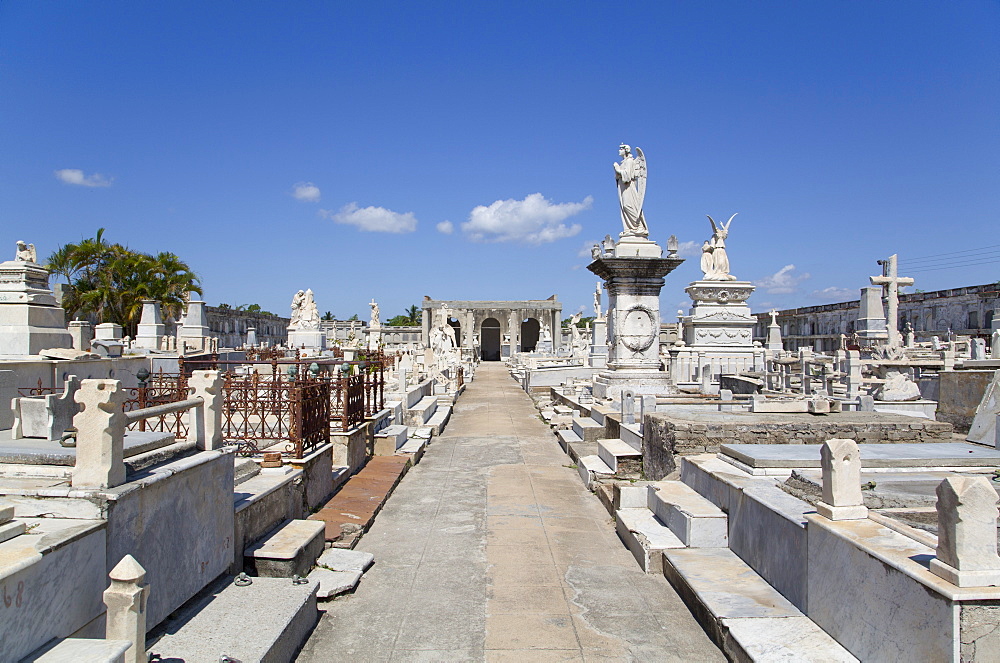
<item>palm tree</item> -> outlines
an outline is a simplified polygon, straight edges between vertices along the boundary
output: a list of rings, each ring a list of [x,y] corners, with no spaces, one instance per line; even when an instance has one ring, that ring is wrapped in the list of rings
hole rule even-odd
[[[155,256],[133,251],[119,244],[109,244],[104,239],[104,229],[100,228],[94,238],[82,240],[79,244],[66,244],[52,254],[47,263],[53,272],[66,278],[70,285],[62,305],[71,316],[81,312],[93,314],[102,322],[114,322],[123,326],[129,335],[134,335],[141,315],[142,301],[148,299],[160,302],[165,318],[179,319],[185,305],[188,292],[202,293],[198,278],[178,256],[169,252],[160,252]]]
[[[417,305],[412,305],[406,309],[405,315],[409,324],[414,326],[421,324],[422,311]]]

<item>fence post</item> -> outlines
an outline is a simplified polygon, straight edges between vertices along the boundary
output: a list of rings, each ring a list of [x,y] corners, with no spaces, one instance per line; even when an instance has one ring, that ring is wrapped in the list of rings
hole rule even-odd
[[[120,381],[107,379],[89,379],[83,381],[75,396],[75,400],[81,407],[72,422],[77,429],[76,462],[72,478],[72,486],[82,488],[111,488],[125,483],[126,472],[123,457],[123,449],[126,424],[123,406],[126,396]]]
[[[189,434],[196,442],[198,449],[211,450],[220,448],[223,442],[222,427],[222,413],[224,396],[223,391],[223,380],[218,370],[195,370],[188,381],[188,385],[191,390],[191,397],[201,397],[204,402],[202,406],[193,408],[189,411]]]
[[[106,627],[106,640],[129,640],[133,645],[126,651],[124,660],[128,663],[146,663],[147,659],[145,643],[146,637],[146,607],[149,589],[143,582],[146,573],[143,567],[130,555],[126,555],[110,572],[111,584],[103,594],[104,602],[107,606]]]

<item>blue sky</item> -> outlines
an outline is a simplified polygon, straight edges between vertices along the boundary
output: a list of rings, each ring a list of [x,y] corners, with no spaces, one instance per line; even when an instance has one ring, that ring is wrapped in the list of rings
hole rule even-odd
[[[567,312],[589,306],[596,278],[586,270],[590,243],[621,230],[611,165],[621,141],[643,148],[649,163],[646,215],[653,238],[663,244],[670,234],[698,246],[711,234],[706,214],[724,220],[737,211],[728,242],[732,272],[760,286],[750,301],[756,310],[843,301],[879,271],[876,260],[898,252],[902,270],[924,291],[1000,280],[1000,2],[693,2],[623,3],[55,2],[0,1],[0,242],[34,241],[41,256],[106,226],[106,237],[143,251],[173,250],[201,276],[208,303],[258,304],[287,316],[293,292],[312,287],[321,311],[365,316],[373,296],[387,318],[429,295],[438,299],[542,299],[557,293]],[[686,298],[682,288],[700,275],[696,254],[667,278],[661,301],[667,319]]]

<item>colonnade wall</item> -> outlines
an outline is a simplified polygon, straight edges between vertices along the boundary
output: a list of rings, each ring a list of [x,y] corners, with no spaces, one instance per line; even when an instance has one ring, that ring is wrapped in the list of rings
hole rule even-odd
[[[547,326],[553,336],[559,333],[562,317],[562,303],[553,296],[544,300],[497,301],[439,300],[425,298],[422,303],[423,317],[421,338],[424,345],[428,347],[431,328],[438,324],[443,311],[447,309],[450,318],[456,319],[460,325],[461,335],[460,344],[464,347],[472,347],[476,345],[475,339],[482,338],[483,323],[492,318],[499,323],[501,344],[510,346],[512,352],[521,351],[521,322],[535,318],[543,329]]]

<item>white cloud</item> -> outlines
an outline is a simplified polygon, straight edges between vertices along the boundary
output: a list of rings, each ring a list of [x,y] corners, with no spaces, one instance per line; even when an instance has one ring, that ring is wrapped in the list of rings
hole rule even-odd
[[[578,224],[566,225],[562,221],[591,207],[594,198],[587,196],[581,203],[551,203],[539,193],[527,195],[523,200],[498,200],[487,206],[477,206],[470,212],[469,221],[461,225],[462,230],[474,241],[495,242],[514,241],[537,245],[577,235],[583,227]]]
[[[453,233],[454,229],[454,224],[448,220],[437,223],[436,228],[438,232],[449,235]]]
[[[811,297],[817,299],[829,302],[839,302],[850,301],[859,298],[859,291],[852,289],[836,287],[830,287],[820,290],[815,290],[811,293]]]
[[[311,182],[299,182],[294,185],[292,194],[297,200],[307,202],[319,202],[321,195],[320,189],[316,185]]]
[[[587,241],[583,243],[583,244],[577,254],[577,257],[588,258],[592,257],[592,247],[596,244],[600,244],[600,241]]]
[[[702,253],[700,244],[696,241],[687,241],[683,242],[680,242],[678,248],[678,255],[681,257],[688,258],[698,256]]]
[[[799,283],[811,277],[809,273],[800,274],[794,274],[795,268],[794,264],[790,264],[783,267],[774,274],[755,281],[755,285],[764,289],[767,293],[774,294],[789,294],[795,292]]]
[[[85,175],[83,171],[79,169],[61,169],[53,172],[56,178],[67,184],[89,187],[106,187],[111,186],[113,179],[98,173],[94,173],[90,175]]]
[[[346,205],[336,212],[329,210],[320,210],[320,215],[332,220],[336,223],[356,226],[359,230],[369,232],[406,233],[415,231],[417,226],[417,220],[412,212],[402,213],[394,212],[385,208],[372,206],[359,209],[357,203],[353,202]]]

